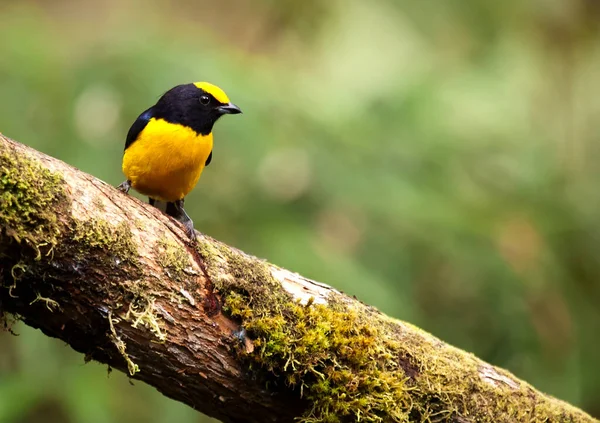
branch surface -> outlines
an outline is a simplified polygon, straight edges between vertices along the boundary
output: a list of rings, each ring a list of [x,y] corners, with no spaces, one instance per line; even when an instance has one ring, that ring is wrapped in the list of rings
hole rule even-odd
[[[246,254],[199,233],[197,245],[189,242],[181,226],[155,209],[74,168],[0,135],[0,312],[10,313],[49,336],[61,339],[88,359],[105,363],[155,387],[165,395],[225,422],[410,422],[596,422],[582,411],[540,392],[513,375],[449,345],[407,323],[395,320],[329,287]]]

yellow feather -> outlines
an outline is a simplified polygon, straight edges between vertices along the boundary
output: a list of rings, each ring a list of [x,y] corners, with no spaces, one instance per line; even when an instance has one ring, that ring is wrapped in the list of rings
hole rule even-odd
[[[222,89],[217,86],[207,82],[197,82],[193,84],[198,88],[205,91],[207,93],[212,95],[215,99],[221,103],[229,103],[230,101],[228,97]]]
[[[170,123],[162,119],[152,118],[141,132],[136,140],[125,150],[122,169],[135,190],[157,200],[172,202],[184,198],[198,182],[206,161],[213,148],[213,138],[212,133],[205,136],[199,134],[190,128],[179,124]]]

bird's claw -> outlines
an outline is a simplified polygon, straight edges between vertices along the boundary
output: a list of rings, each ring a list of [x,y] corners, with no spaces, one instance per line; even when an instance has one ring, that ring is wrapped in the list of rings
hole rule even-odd
[[[190,238],[191,241],[196,241],[196,233],[193,224],[194,223],[190,220],[184,222],[183,223],[182,221],[186,235]]]
[[[131,181],[129,180],[127,180],[123,182],[116,188],[127,195],[131,187]]]
[[[196,241],[196,234],[193,223],[192,219],[186,214],[184,207],[184,200],[183,199],[167,203],[166,214],[172,217],[176,220],[183,224],[184,230],[186,234],[192,242]]]

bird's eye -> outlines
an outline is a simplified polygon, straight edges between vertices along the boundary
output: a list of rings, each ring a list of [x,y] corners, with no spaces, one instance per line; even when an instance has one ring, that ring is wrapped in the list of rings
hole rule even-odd
[[[202,95],[199,100],[202,105],[208,105],[210,102],[210,97],[206,95]]]

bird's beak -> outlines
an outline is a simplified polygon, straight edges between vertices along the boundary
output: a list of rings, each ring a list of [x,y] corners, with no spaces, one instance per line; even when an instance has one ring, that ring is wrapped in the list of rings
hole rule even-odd
[[[220,106],[216,109],[222,114],[238,114],[242,113],[241,109],[239,107],[232,103],[228,103]]]

